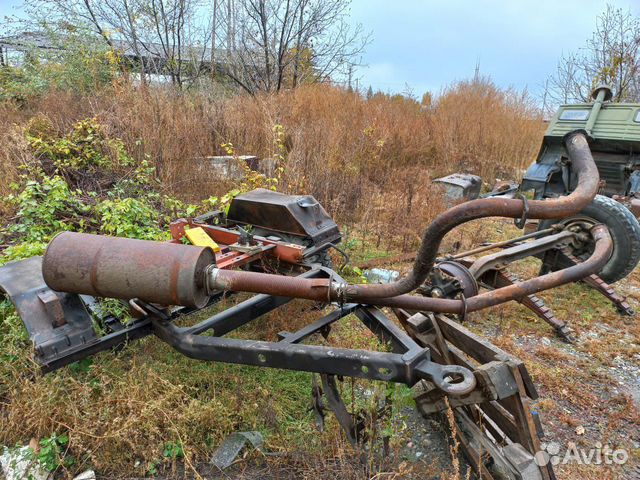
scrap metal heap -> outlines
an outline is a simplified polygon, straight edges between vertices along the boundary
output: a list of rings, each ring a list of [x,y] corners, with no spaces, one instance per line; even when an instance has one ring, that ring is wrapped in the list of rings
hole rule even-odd
[[[599,177],[583,131],[573,131],[564,138],[572,176],[577,185],[571,194],[543,200],[495,196],[461,203],[440,214],[426,230],[411,273],[389,284],[349,284],[328,266],[328,250],[341,240],[337,226],[312,196],[296,197],[258,189],[235,198],[227,215],[217,211],[192,220],[179,219],[171,225],[172,241],[165,243],[65,232],[53,238],[43,257],[36,257],[0,267],[0,287],[12,300],[33,341],[36,358],[45,373],[125,342],[153,334],[186,356],[196,359],[320,373],[323,383],[314,387],[317,408],[323,393],[354,446],[363,438],[361,430],[340,399],[335,379],[345,376],[415,385],[418,408],[425,416],[452,407],[459,423],[458,438],[479,478],[554,479],[551,465],[538,466],[535,459],[542,430],[528,403],[538,396],[523,363],[465,329],[459,322],[466,314],[510,301],[534,301],[534,294],[597,274],[612,254],[612,238],[604,225],[561,224],[447,259],[438,258],[439,245],[447,233],[466,222],[487,217],[508,217],[523,225],[526,219],[559,219],[574,215],[590,203],[598,191]],[[295,332],[281,332],[276,342],[227,338],[227,334],[296,298],[334,306],[332,311]],[[306,343],[316,332],[327,336],[332,324],[352,314],[390,347],[384,352],[329,347]],[[591,256],[565,268],[522,281],[506,275],[504,266],[527,257],[566,252],[568,247],[590,244]],[[105,297],[128,301],[136,318],[126,323],[112,317],[98,319],[108,333],[100,337],[93,327],[96,299]],[[190,327],[178,327],[176,319],[213,304],[235,292],[250,292],[253,296]],[[200,228],[215,247],[186,245],[183,236]],[[472,258],[490,248],[501,248],[497,253]],[[393,311],[399,324],[387,315]],[[478,285],[491,288],[482,293]]]

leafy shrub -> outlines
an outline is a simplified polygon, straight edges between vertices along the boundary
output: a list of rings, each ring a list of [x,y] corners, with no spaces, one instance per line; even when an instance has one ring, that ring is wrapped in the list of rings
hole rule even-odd
[[[137,165],[135,161],[128,153],[122,141],[116,138],[110,138],[104,126],[100,124],[96,118],[87,119],[76,122],[68,133],[60,135],[55,131],[48,118],[39,116],[31,119],[25,130],[25,137],[35,159],[35,164],[29,166],[33,169],[39,170],[48,175],[62,175],[72,188],[120,195],[127,194],[141,194],[141,185],[148,185],[152,182],[154,170],[146,160]],[[109,192],[114,186],[118,192]]]
[[[20,193],[15,196],[10,196],[9,201],[17,207],[17,217],[16,222],[9,225],[6,230],[11,234],[17,234],[23,242],[44,242],[59,231],[68,230],[82,230],[88,220],[85,216],[91,212],[91,207],[83,203],[78,197],[78,192],[71,191],[68,185],[62,177],[56,175],[52,177],[43,176],[38,180],[28,180]]]
[[[65,451],[69,442],[69,437],[66,435],[58,435],[54,434],[50,437],[41,439],[39,443],[39,451],[35,456],[39,462],[47,471],[52,472],[56,471],[59,467],[69,467],[75,463],[75,459],[71,455],[66,455]]]
[[[32,75],[24,68],[5,66],[0,69],[0,100],[10,100],[15,102],[19,105],[25,104],[28,99],[47,90],[48,85],[41,77]]]
[[[10,246],[5,249],[0,257],[0,266],[8,262],[28,258],[33,256],[42,255],[46,249],[47,243],[43,242],[24,242],[19,244]]]
[[[47,135],[46,119],[40,118],[31,122],[26,134],[31,147],[37,156],[49,158],[57,168],[73,170],[85,168],[113,170],[119,166],[133,166],[133,159],[127,155],[122,142],[117,139],[109,139],[104,131],[104,127],[99,124],[96,118],[78,121],[69,133],[60,138]]]
[[[16,192],[7,201],[15,208],[16,216],[0,233],[4,238],[3,244],[11,244],[3,253],[0,263],[42,254],[47,242],[57,233],[63,231],[90,232],[152,240],[167,239],[164,224],[179,216],[192,216],[199,208],[158,192],[155,171],[146,158],[137,163],[127,151],[122,140],[109,136],[105,127],[94,118],[77,121],[67,133],[58,134],[47,117],[35,116],[23,131],[33,158],[22,167],[21,182],[12,186]]]
[[[118,198],[113,200],[105,200],[101,202],[96,206],[95,211],[99,217],[100,231],[107,234],[116,236],[152,240],[158,240],[163,236],[158,227],[158,213],[153,207],[143,200],[132,198],[128,198],[120,199]]]

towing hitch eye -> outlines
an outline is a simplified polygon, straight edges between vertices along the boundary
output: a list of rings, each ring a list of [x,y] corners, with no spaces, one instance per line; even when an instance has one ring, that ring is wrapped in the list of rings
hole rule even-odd
[[[184,355],[194,359],[305,371],[322,374],[333,374],[401,383],[411,386],[421,380],[430,381],[445,393],[452,396],[463,396],[474,390],[477,384],[473,371],[458,365],[442,365],[430,360],[430,348],[422,348],[399,329],[395,333],[392,326],[386,324],[387,332],[398,336],[397,340],[408,350],[403,353],[380,352],[300,344],[284,341],[278,342],[248,341],[218,336],[204,336],[193,332],[204,333],[199,327],[181,328],[173,324],[169,315],[155,306],[136,300],[136,306],[148,312],[156,335]],[[388,321],[384,315],[378,315],[378,321]],[[371,320],[376,318],[375,314],[365,313]],[[352,310],[347,310],[342,315],[347,316]]]
[[[460,396],[465,395],[473,391],[477,383],[474,375],[469,369],[458,365],[442,365],[429,361],[424,361],[415,367],[417,373],[433,383],[437,387],[444,392],[453,396]]]

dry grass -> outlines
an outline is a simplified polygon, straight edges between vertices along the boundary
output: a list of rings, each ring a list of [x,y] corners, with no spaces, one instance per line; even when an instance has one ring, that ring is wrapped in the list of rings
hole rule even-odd
[[[514,178],[527,163],[534,159],[544,124],[526,96],[499,90],[487,80],[458,84],[445,91],[433,105],[424,105],[403,96],[375,95],[368,100],[357,94],[329,86],[315,85],[273,96],[245,97],[210,96],[203,93],[177,93],[169,90],[139,89],[121,84],[90,97],[80,97],[69,92],[52,92],[20,108],[6,104],[0,106],[0,165],[6,173],[0,181],[0,195],[8,193],[21,152],[16,150],[20,130],[35,114],[46,115],[57,129],[64,132],[76,120],[95,116],[110,129],[113,136],[121,137],[138,160],[148,155],[167,191],[193,202],[226,192],[230,187],[229,181],[202,167],[201,157],[225,153],[220,144],[233,143],[237,154],[255,154],[265,159],[277,153],[273,126],[282,124],[286,137],[287,156],[281,190],[314,194],[340,223],[365,225],[377,236],[401,245],[413,244],[425,221],[441,208],[428,186],[432,178],[457,171],[481,174],[491,184],[496,176]],[[390,225],[401,225],[400,232],[390,235]]]
[[[454,85],[430,106],[399,96],[376,95],[370,99],[330,86],[311,86],[269,97],[228,97],[157,90],[141,90],[121,84],[87,98],[68,92],[51,92],[20,107],[0,103],[0,195],[7,195],[28,155],[20,132],[34,115],[47,115],[56,130],[66,132],[74,121],[94,116],[109,129],[111,136],[122,138],[138,161],[148,156],[167,192],[193,202],[228,191],[231,183],[200,167],[199,157],[224,153],[221,144],[232,143],[237,153],[269,157],[276,153],[273,125],[283,125],[288,149],[281,191],[314,194],[341,224],[353,257],[365,259],[413,249],[425,224],[444,207],[430,184],[431,178],[461,170],[481,174],[491,183],[496,176],[514,178],[535,155],[544,126],[526,98],[496,89],[488,80]],[[34,366],[28,367],[28,348],[16,341],[16,359],[2,364],[0,391],[0,443],[11,444],[63,432],[70,433],[70,452],[78,461],[69,474],[89,466],[114,475],[143,475],[152,461],[174,470],[176,465],[161,454],[166,441],[184,444],[186,477],[195,476],[189,465],[206,463],[214,447],[231,431],[257,429],[267,433],[267,450],[284,454],[281,462],[294,467],[296,476],[362,478],[365,474],[333,421],[322,436],[314,430],[312,414],[306,412],[311,388],[308,374],[196,362],[183,357],[155,339],[147,339],[120,352],[100,354],[86,371],[63,370],[44,377],[36,376]],[[308,320],[310,312],[294,304],[260,321],[256,336],[270,340],[278,330],[293,329]],[[453,235],[451,240],[467,244],[496,230],[493,225]],[[334,341],[367,345],[373,338],[345,327]],[[389,478],[418,476],[414,466],[401,463],[389,467]],[[9,215],[9,207],[3,202],[0,215]]]

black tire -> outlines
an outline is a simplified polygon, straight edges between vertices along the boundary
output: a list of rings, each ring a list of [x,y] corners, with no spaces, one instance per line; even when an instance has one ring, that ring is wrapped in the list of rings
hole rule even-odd
[[[605,224],[609,229],[613,242],[613,252],[609,261],[598,274],[606,283],[613,283],[627,276],[637,265],[640,260],[640,224],[631,212],[622,204],[606,196],[596,195],[592,203],[583,209],[577,216],[561,220],[549,220],[541,221],[538,229],[543,229],[558,223],[568,223],[573,220],[584,219],[592,224],[600,223]],[[584,259],[590,255],[593,247],[587,248],[581,251],[577,251],[573,254]],[[567,265],[553,265],[552,270],[563,268]]]

